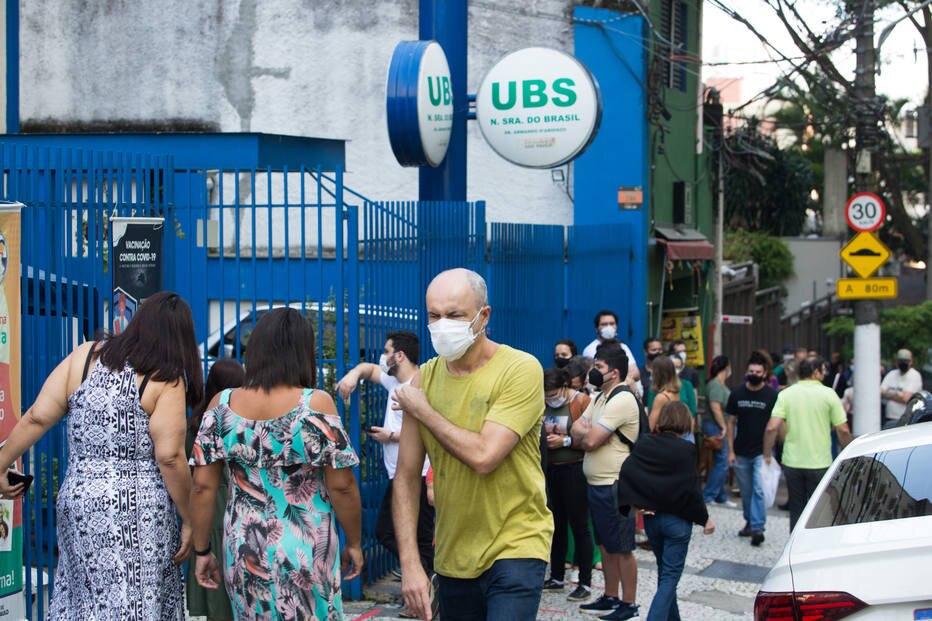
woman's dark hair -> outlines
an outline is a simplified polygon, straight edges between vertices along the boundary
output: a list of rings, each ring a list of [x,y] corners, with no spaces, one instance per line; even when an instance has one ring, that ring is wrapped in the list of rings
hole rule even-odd
[[[670,401],[663,406],[659,414],[655,428],[655,433],[671,432],[681,435],[692,432],[692,418],[688,408],[682,401]]]
[[[192,406],[201,401],[203,394],[203,373],[194,332],[194,322],[190,307],[180,296],[172,292],[158,292],[145,300],[139,307],[124,331],[117,335],[106,335],[99,349],[100,360],[104,366],[115,372],[120,372],[128,363],[136,373],[160,382],[173,383],[180,380],[184,383],[187,404]]]
[[[680,390],[680,384],[673,361],[669,356],[659,356],[653,361],[651,371],[651,390],[657,393],[668,390],[678,394]]]
[[[204,397],[200,403],[193,407],[188,426],[190,432],[196,435],[200,427],[201,419],[209,404],[216,394],[227,388],[235,388],[243,385],[245,378],[245,371],[241,363],[233,359],[222,359],[216,361],[209,371],[204,391]]]
[[[585,384],[586,377],[592,365],[591,360],[582,356],[574,356],[569,361],[564,369],[570,381],[575,378],[581,378]]]
[[[574,341],[570,339],[560,339],[555,343],[555,347],[558,345],[566,345],[570,350],[572,356],[577,356],[578,352],[577,347]]]
[[[717,355],[712,360],[709,369],[709,379],[711,380],[730,365],[729,359],[724,355]]]
[[[557,368],[549,368],[544,371],[544,390],[547,391],[554,390],[569,386],[571,377],[565,368]]]
[[[316,372],[315,341],[312,325],[298,310],[284,307],[274,309],[266,313],[260,318],[250,336],[246,357],[245,387],[260,388],[267,392],[276,386],[309,387],[314,385]]]

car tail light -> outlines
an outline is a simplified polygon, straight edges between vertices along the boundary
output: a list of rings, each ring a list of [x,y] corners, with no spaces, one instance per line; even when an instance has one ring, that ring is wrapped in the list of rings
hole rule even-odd
[[[778,593],[766,592],[760,591],[755,599],[754,614],[755,621],[796,621],[796,618],[793,594],[784,592]]]
[[[782,593],[759,592],[755,601],[755,621],[836,621],[867,607],[865,603],[850,594],[842,592],[818,592]]]

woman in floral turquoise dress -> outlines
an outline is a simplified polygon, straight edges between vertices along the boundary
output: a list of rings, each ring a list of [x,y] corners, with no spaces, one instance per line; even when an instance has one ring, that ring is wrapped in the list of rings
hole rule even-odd
[[[315,376],[313,331],[309,322],[295,309],[281,308],[265,313],[252,332],[246,357],[246,379],[242,388],[220,392],[203,417],[190,462],[195,468],[192,507],[197,582],[207,589],[219,586],[218,564],[208,542],[214,503],[224,464],[229,468],[230,491],[224,519],[224,577],[236,620],[321,620],[342,619],[341,578],[350,579],[360,574],[363,561],[360,543],[360,499],[352,467],[359,464],[329,394],[308,388]],[[347,543],[340,555],[335,520],[341,522]]]

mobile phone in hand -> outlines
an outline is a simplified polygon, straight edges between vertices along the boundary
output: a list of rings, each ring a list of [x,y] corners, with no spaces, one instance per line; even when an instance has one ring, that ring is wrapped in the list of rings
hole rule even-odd
[[[7,471],[7,480],[11,485],[24,484],[23,494],[27,492],[33,481],[34,477],[33,475],[25,475],[12,471]]]

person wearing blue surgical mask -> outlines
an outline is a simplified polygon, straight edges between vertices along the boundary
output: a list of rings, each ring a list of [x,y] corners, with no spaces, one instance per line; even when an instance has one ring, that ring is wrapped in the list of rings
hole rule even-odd
[[[396,391],[397,407],[405,412],[393,498],[394,519],[402,568],[402,591],[407,607],[423,619],[430,619],[429,593],[437,587],[444,621],[458,621],[500,618],[504,610],[510,618],[536,619],[554,527],[552,513],[547,509],[540,446],[544,400],[543,369],[534,356],[489,339],[485,332],[492,316],[485,280],[472,270],[454,269],[436,275],[426,291],[426,305],[431,344],[438,355],[421,366],[419,386],[403,386]],[[414,531],[417,516],[420,479],[417,468],[427,453],[436,473],[434,492],[437,515],[435,568],[438,580],[430,581],[417,561]]]

